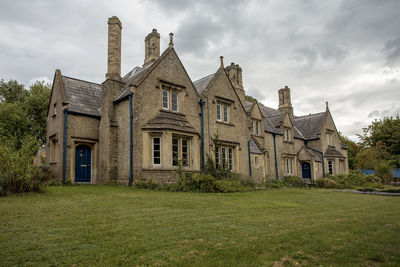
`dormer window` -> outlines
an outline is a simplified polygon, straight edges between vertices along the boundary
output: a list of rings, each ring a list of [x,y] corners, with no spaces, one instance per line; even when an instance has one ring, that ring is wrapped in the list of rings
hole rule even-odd
[[[251,129],[252,134],[257,135],[261,134],[260,133],[259,125],[260,125],[259,121],[255,120],[252,120]]]
[[[284,128],[283,132],[284,134],[284,141],[288,141],[287,142],[291,141],[291,132],[289,128]]]
[[[179,106],[179,93],[175,91],[170,91],[163,89],[162,92],[162,108],[166,110],[172,110],[170,111],[178,112]]]
[[[328,132],[327,135],[327,140],[328,146],[334,146],[334,138],[333,138],[334,136],[332,132]]]

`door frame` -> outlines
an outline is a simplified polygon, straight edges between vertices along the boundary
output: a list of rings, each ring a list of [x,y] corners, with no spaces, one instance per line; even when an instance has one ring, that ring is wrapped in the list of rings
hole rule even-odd
[[[70,172],[71,182],[75,183],[76,184],[95,184],[97,179],[97,149],[97,145],[98,143],[94,140],[90,140],[84,139],[84,140],[80,138],[80,139],[76,140],[78,139],[73,140],[73,144],[70,155],[71,155],[71,161],[70,159],[71,165]],[[91,177],[90,182],[76,182],[75,180],[75,176],[76,154],[76,147],[80,145],[85,145],[91,149]]]

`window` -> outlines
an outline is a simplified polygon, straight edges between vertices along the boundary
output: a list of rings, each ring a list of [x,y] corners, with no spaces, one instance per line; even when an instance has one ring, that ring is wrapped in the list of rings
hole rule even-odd
[[[217,121],[221,121],[221,104],[217,104]]]
[[[229,170],[232,171],[233,169],[233,150],[234,149],[230,148],[228,150],[228,162]]]
[[[224,122],[228,122],[228,106],[227,105],[223,105],[224,111]]]
[[[284,128],[284,141],[291,141],[291,136],[290,132],[291,133],[289,128]]]
[[[222,122],[228,123],[229,121],[229,105],[220,103],[217,103],[217,121]]]
[[[176,112],[180,111],[179,110],[179,93],[175,91],[170,91],[163,89],[162,92],[162,108],[166,110],[170,110]],[[171,102],[171,106],[170,104]]]
[[[180,161],[182,162],[182,166],[189,166],[189,143],[188,139],[183,138],[179,137],[173,137],[172,140],[172,155],[173,163],[172,161],[173,166],[178,166]]]
[[[153,137],[152,140],[152,161],[153,165],[160,165],[161,163],[161,138],[159,137]]]
[[[174,92],[173,91],[171,95],[172,103],[172,111],[178,112],[176,111],[178,111],[178,93]]]
[[[256,131],[256,135],[259,135],[259,123],[260,122],[256,121],[256,127],[255,125]]]
[[[162,93],[162,105],[163,109],[169,109],[169,92],[165,90],[163,90]]]
[[[329,146],[334,146],[333,133],[329,132],[327,134],[327,141]]]
[[[294,162],[295,158],[293,157],[284,157],[284,169],[285,175],[294,175]]]
[[[259,157],[255,156],[255,167],[258,167],[258,158]]]
[[[233,171],[234,169],[234,148],[232,147],[220,146],[216,146],[215,153],[215,160],[216,168],[218,169],[222,167],[223,169]]]
[[[333,175],[333,161],[329,160],[328,163],[328,170],[329,174]]]

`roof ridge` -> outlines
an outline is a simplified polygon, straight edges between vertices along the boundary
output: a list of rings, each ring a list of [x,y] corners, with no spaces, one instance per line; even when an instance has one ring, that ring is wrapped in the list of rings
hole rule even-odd
[[[297,116],[292,119],[294,119],[303,118],[308,116],[317,115],[323,114],[326,112],[324,111],[322,112],[314,113],[306,114],[308,115]]]
[[[97,83],[84,80],[72,77],[63,75],[60,75],[63,77],[79,81],[93,84],[101,86],[102,85]]]

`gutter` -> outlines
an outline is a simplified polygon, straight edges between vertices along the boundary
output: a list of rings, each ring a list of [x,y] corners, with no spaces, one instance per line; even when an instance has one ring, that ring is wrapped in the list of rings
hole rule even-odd
[[[313,148],[309,147],[308,146],[308,141],[304,140],[304,145],[305,143],[306,148],[321,154],[322,156],[322,165],[323,173],[323,177],[325,177],[325,171],[324,156],[323,152]]]
[[[250,175],[252,178],[252,172],[251,159],[250,144],[250,138],[248,141],[248,153],[249,165],[249,169]]]
[[[277,157],[276,142],[276,133],[273,133],[274,146],[274,150],[275,164],[276,179],[279,181],[278,168]]]
[[[202,98],[199,102],[201,109],[201,131],[202,131],[201,135],[202,141],[201,141],[202,159],[202,168],[203,174],[205,171],[205,163],[204,146],[204,115],[203,111],[204,111],[203,107],[205,103]]]
[[[66,147],[67,129],[67,117],[68,111],[66,108],[64,111],[64,123],[63,140],[63,163],[62,180],[62,184],[65,184],[66,182]]]
[[[130,129],[130,133],[129,137],[130,141],[130,162],[129,177],[129,181],[128,185],[131,186],[132,186],[133,180],[133,120],[132,101],[132,94],[130,94],[129,97],[129,113]]]

